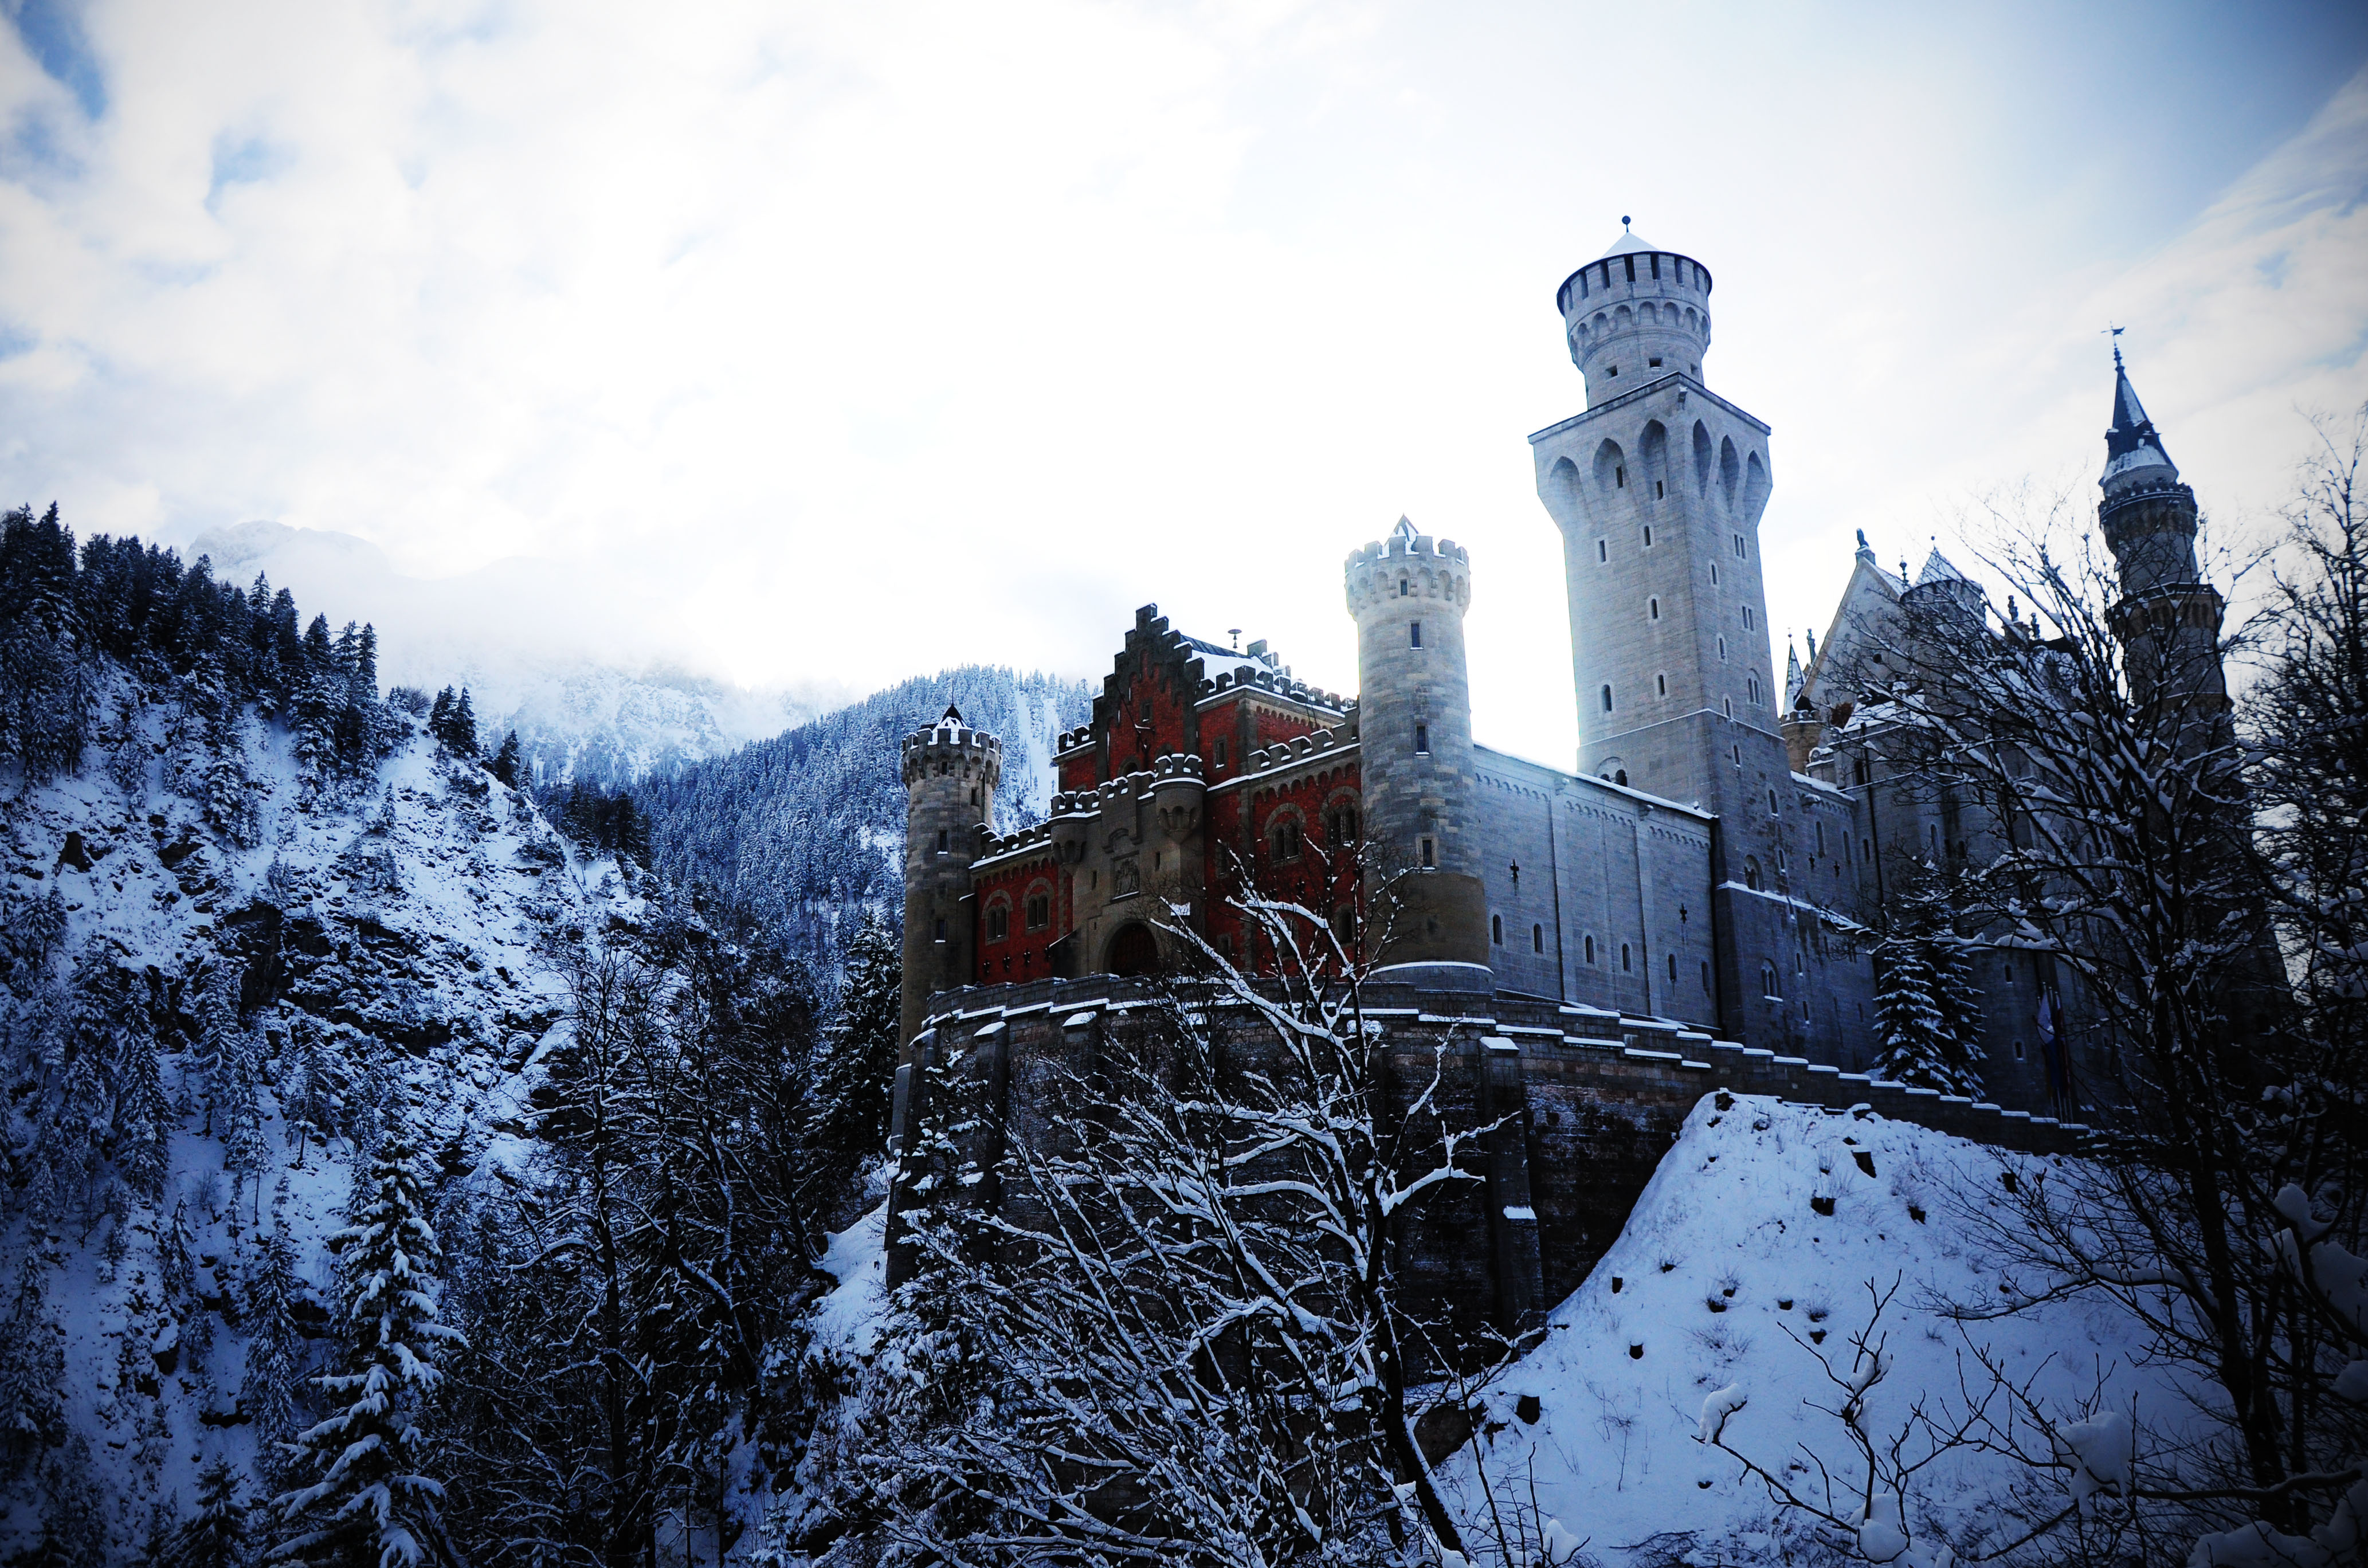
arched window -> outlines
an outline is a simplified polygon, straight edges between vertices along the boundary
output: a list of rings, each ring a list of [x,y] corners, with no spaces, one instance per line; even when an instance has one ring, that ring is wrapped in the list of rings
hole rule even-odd
[[[1622,956],[1622,964],[1623,972],[1633,972],[1632,951],[1630,945],[1622,943],[1621,950]]]
[[[1629,776],[1624,768],[1615,770],[1614,782],[1621,787],[1629,787]]]
[[[1585,961],[1592,966],[1596,961],[1596,947],[1594,938],[1589,935],[1584,937],[1584,949]]]
[[[1678,978],[1678,960],[1677,956],[1673,953],[1668,955],[1668,979],[1673,985]]]
[[[1603,711],[1608,713],[1613,710],[1612,688],[1608,683],[1600,687],[1600,699]]]
[[[1705,960],[1701,962],[1701,979],[1702,988],[1705,996],[1713,993],[1713,984],[1710,962]]]
[[[1761,874],[1759,863],[1755,858],[1747,858],[1745,864],[1745,885],[1751,891],[1759,891],[1761,884]]]
[[[1532,932],[1532,946],[1534,953],[1543,954],[1543,950],[1542,924],[1533,924]]]
[[[1779,986],[1778,972],[1772,963],[1763,962],[1761,966],[1762,994],[1770,998],[1781,998],[1782,994]]]
[[[1503,944],[1503,924],[1501,915],[1492,915],[1491,919],[1492,944],[1500,946]]]
[[[1301,858],[1304,843],[1302,826],[1296,819],[1285,819],[1271,827],[1272,858],[1279,863],[1295,862]]]
[[[1008,937],[1009,908],[1008,903],[996,902],[987,908],[985,920],[986,938],[990,943],[1003,941]]]

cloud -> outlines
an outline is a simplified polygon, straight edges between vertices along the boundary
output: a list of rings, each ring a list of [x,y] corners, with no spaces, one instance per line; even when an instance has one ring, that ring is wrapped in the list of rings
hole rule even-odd
[[[1513,6],[1461,16],[1336,3],[655,7],[527,0],[209,7],[101,0],[74,12],[83,51],[61,56],[22,5],[0,49],[0,485],[28,499],[60,498],[76,527],[189,540],[248,518],[369,540],[396,576],[450,583],[463,631],[495,581],[534,636],[763,686],[820,679],[860,688],[971,658],[1099,674],[1135,604],[1151,599],[1204,634],[1241,624],[1325,685],[1354,685],[1338,562],[1401,513],[1474,547],[1481,593],[1471,641],[1483,738],[1555,758],[1574,733],[1558,542],[1532,496],[1524,433],[1578,409],[1551,291],[1634,210],[1639,230],[1704,258],[1720,278],[1711,384],[1777,426],[1768,575],[1778,625],[1822,621],[1861,525],[1888,551],[1985,481],[2091,461],[2105,407],[2102,318],[2129,321],[2150,404],[2208,495],[2266,495],[2283,390],[2336,395],[2359,369],[2359,135],[2261,89],[2274,76],[2319,103],[2358,62],[2358,38],[2249,40],[2136,63],[2130,83],[2071,91],[2089,22],[2034,8],[1975,39],[1928,19],[1870,35],[1847,12],[1668,17]],[[299,597],[338,620],[365,613],[360,578],[309,556]],[[2145,87],[2166,70],[2227,117],[2207,128]],[[2192,173],[2246,149],[2216,206],[2191,193]]]

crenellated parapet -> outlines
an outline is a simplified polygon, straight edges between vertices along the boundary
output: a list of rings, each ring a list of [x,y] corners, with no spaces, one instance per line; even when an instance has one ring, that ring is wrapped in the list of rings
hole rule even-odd
[[[941,721],[939,724],[906,737],[901,744],[901,778],[908,789],[926,778],[951,778],[978,782],[991,794],[1000,780],[1001,753],[999,738],[986,732]]]

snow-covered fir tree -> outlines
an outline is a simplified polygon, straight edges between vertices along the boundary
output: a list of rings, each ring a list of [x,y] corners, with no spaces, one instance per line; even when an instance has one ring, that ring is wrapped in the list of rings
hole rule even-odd
[[[268,1561],[325,1565],[361,1560],[393,1568],[453,1561],[437,1510],[444,1487],[427,1472],[427,1443],[420,1424],[423,1407],[442,1376],[437,1361],[461,1343],[460,1333],[439,1320],[438,1241],[427,1216],[423,1167],[405,1131],[389,1132],[356,1190],[349,1225],[336,1234],[347,1291],[345,1369],[314,1380],[325,1401],[344,1406],[299,1435],[289,1447],[295,1483],[275,1500],[280,1532]]]
[[[1875,948],[1878,1058],[1872,1072],[1876,1078],[1976,1098],[1981,1095],[1979,1001],[1964,948],[1953,931],[1941,878],[1928,865],[1915,877],[1901,896],[1889,931]]]
[[[249,1504],[243,1496],[243,1476],[229,1461],[217,1458],[199,1471],[196,1516],[165,1533],[153,1553],[155,1568],[244,1568],[249,1554]]]

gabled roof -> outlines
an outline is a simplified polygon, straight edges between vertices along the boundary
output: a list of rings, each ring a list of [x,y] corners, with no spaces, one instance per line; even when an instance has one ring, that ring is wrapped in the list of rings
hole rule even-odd
[[[1917,585],[1921,586],[1938,582],[1964,582],[1968,580],[1935,546],[1931,550],[1917,579]]]

